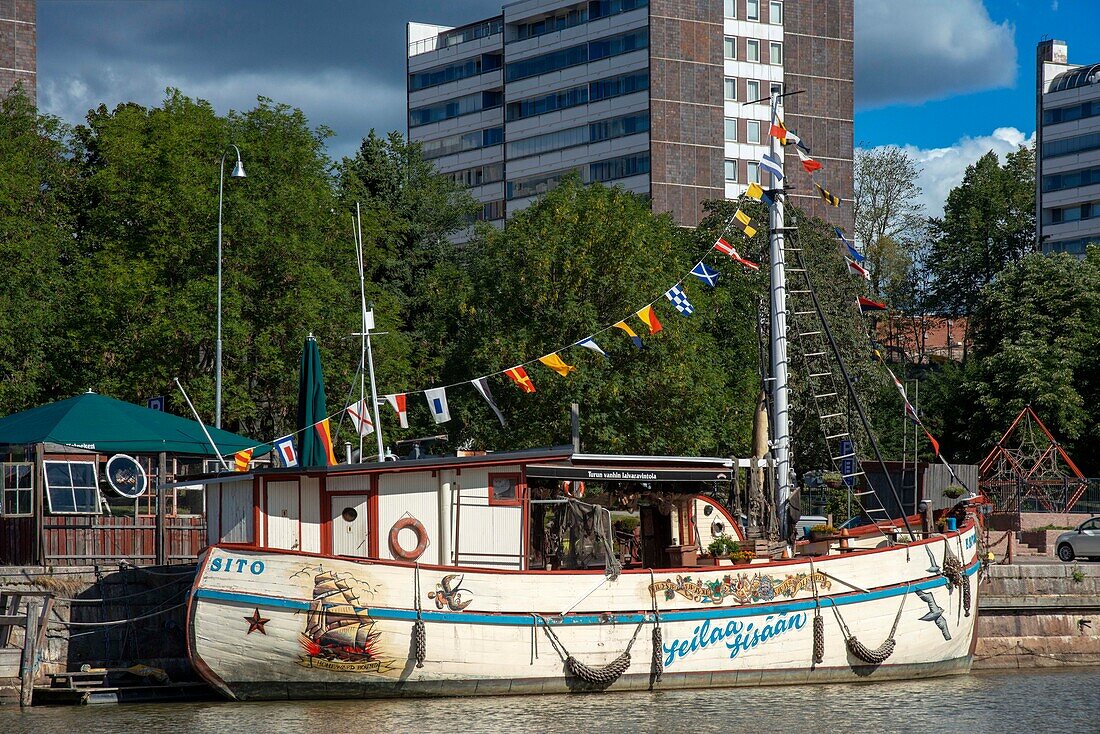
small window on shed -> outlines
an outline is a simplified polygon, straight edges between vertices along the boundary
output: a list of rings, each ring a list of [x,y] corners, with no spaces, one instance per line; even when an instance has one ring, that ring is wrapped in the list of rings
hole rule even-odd
[[[101,502],[98,484],[97,469],[95,461],[44,461],[45,479],[49,509],[51,513],[64,514],[101,514]]]
[[[2,492],[2,506],[0,506],[0,514],[7,516],[27,516],[33,514],[33,464],[26,462],[0,464],[0,492]]]

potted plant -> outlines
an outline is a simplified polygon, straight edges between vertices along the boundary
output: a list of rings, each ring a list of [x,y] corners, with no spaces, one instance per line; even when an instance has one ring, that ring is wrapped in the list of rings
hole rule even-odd
[[[843,484],[843,476],[838,472],[825,472],[822,476],[822,480],[825,484],[827,486],[831,488],[840,488]]]
[[[937,530],[941,533],[946,533],[947,529],[947,520],[946,516],[941,516],[935,523]]]
[[[946,487],[942,492],[943,496],[949,499],[956,500],[963,496],[965,489],[961,486],[953,484]]]
[[[729,555],[735,565],[740,565],[750,563],[755,556],[753,551],[746,549],[740,549]]]
[[[810,539],[815,542],[829,540],[833,539],[838,534],[835,526],[824,524],[815,525],[810,528]]]
[[[715,558],[727,558],[740,549],[739,544],[729,535],[724,533],[714,537],[707,548],[707,552]]]

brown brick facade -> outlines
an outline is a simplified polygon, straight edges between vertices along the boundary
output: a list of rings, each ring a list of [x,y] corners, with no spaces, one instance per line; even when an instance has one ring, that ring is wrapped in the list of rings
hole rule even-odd
[[[0,96],[4,95],[18,82],[22,82],[25,91],[33,101],[36,97],[36,0],[0,0]]]
[[[814,175],[828,190],[842,198],[840,209],[826,206],[803,171],[797,156],[789,153],[785,164],[787,180],[796,189],[791,192],[790,202],[815,216],[822,217],[851,233],[855,222],[851,198],[854,190],[853,169],[853,57],[854,19],[853,0],[800,0],[785,3],[784,34],[785,59],[784,74],[785,91],[805,90],[804,94],[788,97],[785,102],[785,121],[811,149],[813,155],[824,167]]]
[[[654,212],[671,212],[678,223],[694,227],[701,219],[703,201],[724,198],[723,165],[724,156],[722,87],[723,83],[722,29],[723,0],[650,0],[651,193]]]

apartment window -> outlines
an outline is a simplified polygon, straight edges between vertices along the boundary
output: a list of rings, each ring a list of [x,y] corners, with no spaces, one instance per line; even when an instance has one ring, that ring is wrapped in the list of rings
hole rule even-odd
[[[1096,132],[1059,140],[1044,142],[1042,148],[1042,158],[1049,158],[1100,149],[1100,132]]]
[[[582,6],[570,8],[560,11],[553,15],[522,23],[515,26],[515,41],[523,40],[536,37],[582,24],[588,21],[588,9]]]
[[[724,58],[732,60],[736,58],[736,38],[732,36],[724,36]]]
[[[782,106],[783,84],[778,82],[772,82],[770,85],[770,93],[778,97],[778,104]]]
[[[761,123],[757,120],[748,120],[747,123],[746,138],[746,142],[752,144],[761,144]]]
[[[589,4],[588,14],[590,20],[594,20],[615,15],[637,9],[648,5],[648,0],[592,0]]]
[[[33,464],[28,462],[0,464],[0,493],[2,493],[2,505],[0,505],[0,515],[9,516],[30,516],[33,512]]]
[[[630,74],[625,74],[596,81],[589,83],[589,100],[592,102],[630,94],[648,89],[648,72],[643,71]]]
[[[738,138],[737,132],[738,130],[738,118],[725,118],[724,123],[724,140],[730,142],[736,142]]]
[[[737,17],[736,12],[736,0],[724,0],[724,18],[734,19]]]
[[[746,0],[746,19],[752,21],[759,21],[760,9],[759,0]]]
[[[504,94],[500,91],[486,91],[469,95],[427,106],[409,110],[409,126],[414,127],[456,117],[474,112],[501,106]]]
[[[47,496],[50,512],[68,514],[101,514],[100,499],[95,461],[44,461]]]
[[[463,133],[421,143],[422,156],[426,159],[432,159],[464,151],[477,149],[494,145],[501,144],[503,137],[503,128],[497,127]]]
[[[506,80],[510,82],[556,71],[599,59],[607,58],[648,47],[648,29],[642,28],[637,30],[597,40],[544,54],[508,64],[505,73]]]
[[[755,39],[750,39],[746,41],[746,60],[753,62],[759,62],[760,58],[760,50],[759,41]]]
[[[737,101],[737,82],[736,78],[730,77],[726,77],[724,80],[724,99],[730,101]]]
[[[747,163],[747,174],[748,172],[747,182],[759,184],[760,183],[759,168],[759,164],[754,162]]]
[[[724,176],[726,182],[736,183],[738,179],[737,175],[738,161],[733,159],[726,159],[724,162]]]
[[[493,221],[503,219],[505,214],[505,200],[496,200],[485,203],[482,208],[477,214],[476,219],[480,221]]]
[[[756,80],[746,80],[746,102],[751,102],[760,99],[760,83]]]
[[[769,4],[769,23],[775,25],[783,25],[783,3],[779,1],[773,0]]]
[[[769,62],[774,65],[783,65],[783,46],[781,42],[769,42]]]

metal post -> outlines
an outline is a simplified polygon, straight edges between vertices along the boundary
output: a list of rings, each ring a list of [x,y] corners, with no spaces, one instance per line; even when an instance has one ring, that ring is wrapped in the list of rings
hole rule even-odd
[[[29,599],[27,605],[27,609],[25,621],[24,640],[20,667],[21,679],[20,705],[24,707],[32,706],[37,650],[37,642],[40,617],[39,606],[40,602],[36,599]]]
[[[570,407],[571,425],[571,435],[573,450],[575,454],[581,453],[580,433],[579,403],[572,402]]]
[[[159,452],[158,462],[156,497],[155,544],[155,559],[158,566],[168,564],[166,549],[166,507],[167,457],[166,452]]]
[[[221,157],[219,173],[218,224],[217,237],[217,308],[216,349],[215,426],[221,429],[222,397],[222,257],[223,251],[222,236],[223,226],[222,222],[223,204],[224,174],[225,151]]]
[[[780,538],[787,538],[787,506],[791,493],[791,474],[788,379],[787,326],[784,238],[784,195],[778,192],[775,197],[775,205],[769,208],[770,250],[770,303],[772,328],[771,341],[771,375],[773,379],[772,398],[774,437],[772,448],[777,474],[776,509]],[[778,99],[773,92],[771,96],[772,119],[776,120]],[[770,154],[777,158],[777,140],[773,135],[770,139]]]

